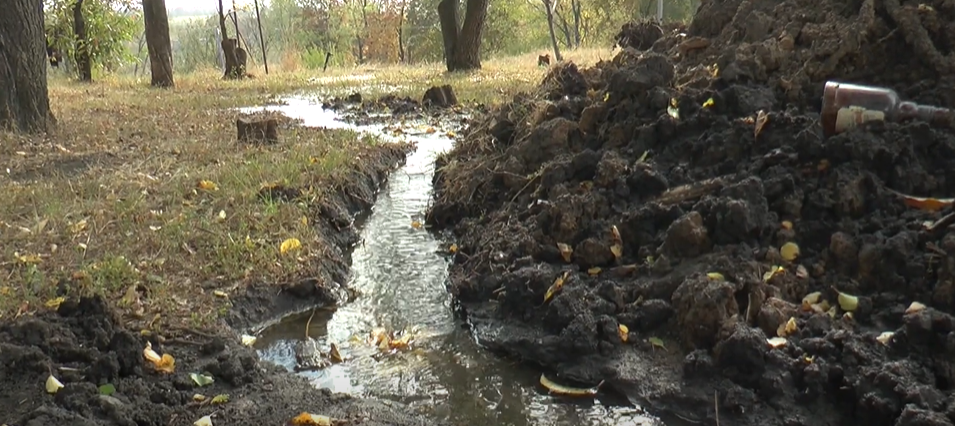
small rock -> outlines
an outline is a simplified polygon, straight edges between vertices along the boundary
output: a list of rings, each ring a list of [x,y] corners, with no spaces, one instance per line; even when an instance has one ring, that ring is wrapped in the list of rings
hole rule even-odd
[[[579,265],[585,268],[589,268],[598,266],[602,266],[610,263],[615,259],[609,245],[601,242],[594,238],[587,238],[582,241],[574,248],[573,255],[575,262]]]
[[[706,227],[703,224],[703,218],[697,211],[691,211],[672,223],[667,230],[664,242],[661,247],[661,251],[677,257],[695,257],[709,250],[711,246]]]
[[[711,280],[704,276],[692,276],[686,278],[672,295],[672,302],[675,309],[680,331],[684,341],[691,348],[705,349],[711,347],[716,343],[718,334],[721,328],[732,316],[737,314],[739,309],[734,295],[735,289],[731,282]]]

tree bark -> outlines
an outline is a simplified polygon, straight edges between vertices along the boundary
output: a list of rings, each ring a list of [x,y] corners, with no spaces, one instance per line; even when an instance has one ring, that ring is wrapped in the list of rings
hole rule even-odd
[[[558,62],[562,61],[562,56],[559,47],[555,31],[554,20],[554,4],[552,0],[542,0],[544,6],[549,29],[550,37],[553,47],[555,55],[555,60]]]
[[[7,0],[0,16],[0,128],[24,132],[43,132],[51,129],[56,122],[50,110],[47,82],[43,4],[43,0]]]
[[[238,36],[234,39],[228,37],[226,20],[223,8],[223,1],[219,0],[218,5],[219,23],[222,38],[220,44],[224,59],[225,67],[223,78],[230,79],[239,79],[246,76],[245,69],[245,61],[240,61],[240,57],[246,56],[238,44]]]
[[[481,62],[480,53],[483,29],[487,14],[489,0],[467,0],[463,24],[459,27],[457,18],[458,0],[443,0],[438,4],[438,9],[445,49],[445,56],[448,72],[472,70],[481,68]]]
[[[86,22],[83,13],[82,8],[84,0],[76,0],[73,6],[73,22],[75,41],[75,57],[74,59],[77,66],[78,76],[81,81],[92,82],[92,64],[89,49]]]
[[[174,87],[172,57],[167,12],[164,0],[143,0],[143,5],[146,41],[149,56],[151,72],[151,85],[155,87]]]

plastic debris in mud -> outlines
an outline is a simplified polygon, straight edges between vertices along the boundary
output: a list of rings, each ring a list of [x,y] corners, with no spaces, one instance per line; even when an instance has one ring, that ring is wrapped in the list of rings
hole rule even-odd
[[[844,132],[868,122],[879,121],[888,121],[895,122],[913,118],[922,120],[937,126],[951,126],[955,120],[955,113],[949,109],[925,105],[920,105],[910,101],[903,101],[895,90],[886,88],[828,81],[825,86],[821,114],[821,119],[824,136],[827,137]]]

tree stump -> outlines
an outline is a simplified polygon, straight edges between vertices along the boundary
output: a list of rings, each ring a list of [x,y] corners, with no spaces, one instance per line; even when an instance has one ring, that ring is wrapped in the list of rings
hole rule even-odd
[[[236,120],[237,130],[237,138],[240,142],[273,144],[278,142],[278,121],[274,118],[240,118]]]
[[[425,92],[422,103],[425,105],[429,105],[441,108],[445,108],[457,105],[458,101],[452,87],[449,85],[444,85],[442,86],[434,86],[430,88]]]

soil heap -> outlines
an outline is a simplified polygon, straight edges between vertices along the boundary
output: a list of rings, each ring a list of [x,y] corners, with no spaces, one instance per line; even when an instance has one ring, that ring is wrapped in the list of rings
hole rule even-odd
[[[906,99],[953,108],[955,2],[900,3],[896,0],[746,1],[705,2],[686,32],[670,32],[641,23],[626,25],[617,41],[625,47],[614,59],[583,70],[570,63],[555,66],[534,93],[521,94],[473,124],[451,152],[439,158],[429,225],[449,231],[456,246],[450,288],[481,344],[557,371],[559,377],[620,392],[646,407],[693,423],[716,424],[716,404],[722,425],[807,425],[859,423],[873,425],[951,425],[955,420],[955,238],[950,203],[902,196],[945,197],[955,195],[955,132],[918,122],[874,124],[823,140],[818,113],[823,84],[828,79],[893,87]]]

